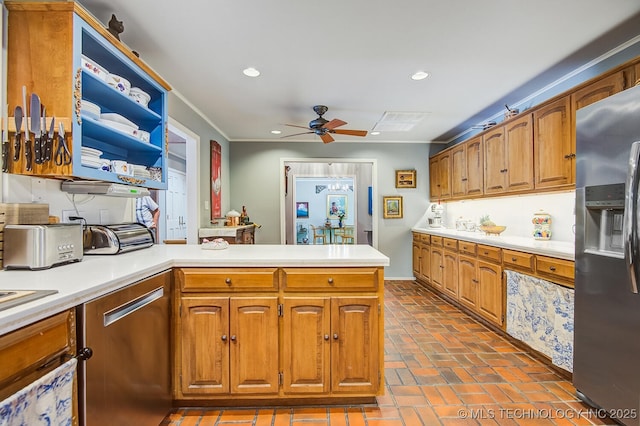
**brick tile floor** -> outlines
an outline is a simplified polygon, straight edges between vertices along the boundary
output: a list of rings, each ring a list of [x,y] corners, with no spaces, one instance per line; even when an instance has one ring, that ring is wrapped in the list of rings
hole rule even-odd
[[[166,417],[160,426],[321,426],[381,426],[528,425],[534,426],[555,425],[609,425],[614,423],[607,419],[598,418],[596,414],[577,399],[573,385],[547,366],[460,310],[413,281],[386,281],[385,286],[385,395],[377,398],[377,406],[231,409],[181,408],[175,410]]]

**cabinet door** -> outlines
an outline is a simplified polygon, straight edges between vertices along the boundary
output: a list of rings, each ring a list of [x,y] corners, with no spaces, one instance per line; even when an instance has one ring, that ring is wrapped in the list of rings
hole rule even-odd
[[[463,197],[467,191],[467,179],[466,150],[466,144],[460,144],[460,145],[451,150],[451,197]]]
[[[246,298],[238,297],[230,300],[230,321],[229,332],[231,365],[230,370],[231,393],[278,394],[278,328],[277,297]]]
[[[575,173],[574,169],[575,157],[575,141],[571,137],[571,129],[572,123],[569,105],[569,95],[533,112],[534,124],[534,163],[535,185],[536,189],[564,186],[569,186],[575,183]]]
[[[446,199],[451,197],[451,157],[450,152],[446,152],[439,155],[439,161],[438,170],[439,174],[440,198]]]
[[[330,389],[330,348],[331,342],[330,331],[330,298],[324,297],[308,298],[284,297],[282,369],[283,373],[283,390],[285,394],[316,393],[328,393]]]
[[[531,114],[526,114],[521,117],[504,125],[504,130],[507,161],[506,160],[507,178],[506,187],[508,191],[515,191],[530,190],[534,188],[533,155],[533,141],[532,118]]]
[[[443,257],[444,268],[443,279],[443,291],[447,294],[451,296],[456,300],[458,296],[458,254],[445,249]]]
[[[420,251],[421,252],[420,257],[420,272],[422,277],[427,281],[430,279],[431,273],[430,274],[431,268],[431,263],[430,246],[426,245],[422,245]]]
[[[439,163],[439,159],[437,156],[431,158],[429,162],[429,175],[430,201],[437,201],[440,197],[440,182]]]
[[[331,299],[331,335],[332,393],[364,393],[371,394],[377,392],[379,385],[379,345],[378,318],[379,300],[377,296],[363,297],[336,297]]]
[[[484,175],[484,194],[505,192],[506,188],[506,171],[505,160],[506,156],[503,129],[500,127],[485,134],[483,138],[485,164]]]
[[[609,76],[598,80],[572,93],[571,98],[571,103],[573,107],[574,113],[579,109],[620,92],[625,89],[626,80],[625,71],[622,70]]]
[[[432,245],[430,260],[431,284],[437,288],[442,288],[443,278],[444,261],[443,257],[443,253],[442,249],[434,248]]]
[[[180,389],[183,395],[196,394],[221,394],[229,392],[229,299],[225,297],[181,298],[181,304],[179,324],[179,336],[181,348],[181,356],[178,361],[181,373]]]
[[[421,245],[416,243],[413,243],[412,248],[412,259],[413,271],[414,275],[417,279],[421,279],[422,277],[420,266],[421,264],[421,258],[420,260],[421,252]]]
[[[502,268],[498,265],[482,261],[478,261],[477,273],[478,281],[478,294],[477,309],[479,313],[489,320],[502,327],[503,321],[503,309],[504,287],[502,279]]]
[[[478,289],[478,283],[476,267],[477,267],[477,262],[475,258],[460,255],[459,258],[458,268],[459,272],[459,289],[458,300],[463,304],[475,310],[477,305]]]
[[[483,150],[482,137],[476,137],[466,143],[466,164],[467,168],[466,179],[466,195],[471,196],[478,196],[483,194],[484,190],[484,183],[483,179],[484,173],[484,155]]]

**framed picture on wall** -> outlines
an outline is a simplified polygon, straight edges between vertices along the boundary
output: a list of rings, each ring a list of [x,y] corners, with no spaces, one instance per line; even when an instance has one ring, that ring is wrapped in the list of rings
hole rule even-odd
[[[210,143],[210,166],[211,198],[211,220],[222,217],[221,202],[221,145],[215,141],[211,140]]]
[[[329,194],[327,197],[327,218],[332,219],[336,219],[345,218],[348,216],[347,195]]]
[[[416,188],[416,170],[396,170],[396,181],[395,188]]]
[[[403,218],[403,200],[402,196],[383,196],[383,218]]]
[[[299,218],[308,218],[309,216],[309,203],[307,202],[297,202],[296,205],[296,217]]]

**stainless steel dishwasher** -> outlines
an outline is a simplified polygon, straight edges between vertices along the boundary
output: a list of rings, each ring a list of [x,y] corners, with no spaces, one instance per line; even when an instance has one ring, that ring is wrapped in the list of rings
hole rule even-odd
[[[163,272],[87,303],[78,308],[78,337],[81,347],[89,347],[93,352],[93,357],[80,365],[79,376],[80,424],[88,426],[117,425],[157,426],[171,409],[170,336],[170,272]]]

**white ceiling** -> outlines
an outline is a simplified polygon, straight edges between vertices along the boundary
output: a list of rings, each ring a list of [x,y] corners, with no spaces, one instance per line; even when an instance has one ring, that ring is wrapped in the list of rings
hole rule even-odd
[[[371,130],[386,112],[424,112],[428,117],[408,132],[384,132],[377,136],[358,137],[334,135],[338,141],[361,142],[410,142],[445,141],[513,104],[579,66],[640,34],[640,0],[409,0],[391,1],[369,0],[282,0],[260,1],[234,0],[184,0],[177,2],[150,0],[80,0],[101,22],[108,22],[113,12],[125,24],[120,39],[169,82],[175,92],[193,106],[230,141],[321,141],[315,134],[280,140],[281,136],[305,131],[282,124],[308,125],[316,116],[311,107],[319,103],[329,107],[325,119],[339,118],[349,123],[340,128]],[[244,76],[241,71],[250,65],[263,73],[257,79]],[[409,76],[420,69],[432,74],[423,81],[412,81]],[[282,130],[282,135],[271,135],[270,130]]]

